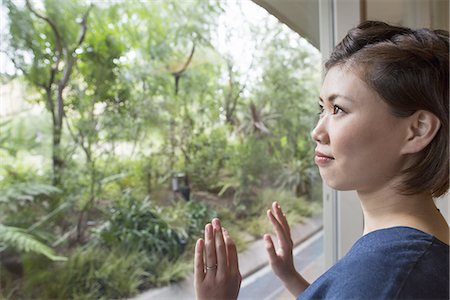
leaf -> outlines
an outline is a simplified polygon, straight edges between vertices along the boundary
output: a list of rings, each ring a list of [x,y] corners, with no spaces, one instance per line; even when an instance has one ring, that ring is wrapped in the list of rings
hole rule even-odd
[[[60,193],[60,189],[57,188],[51,185],[44,184],[38,183],[18,183],[9,186],[6,188],[0,191],[0,202],[10,203],[11,202],[16,202],[33,201],[37,197],[42,195],[49,196],[56,193]]]
[[[103,178],[101,181],[101,183],[104,184],[119,180],[127,176],[129,174],[125,173],[118,173],[120,174],[116,174]]]
[[[20,252],[31,252],[41,254],[53,261],[65,261],[68,259],[65,257],[55,255],[53,249],[44,244],[36,239],[35,237],[30,234],[26,233],[24,229],[15,227],[7,226],[0,224],[0,249],[4,250],[9,247],[12,247],[16,249]]]

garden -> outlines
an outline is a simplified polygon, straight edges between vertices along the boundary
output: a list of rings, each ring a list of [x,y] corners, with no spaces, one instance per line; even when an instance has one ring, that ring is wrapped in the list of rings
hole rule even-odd
[[[317,98],[320,82],[321,54],[305,40],[251,2],[202,0],[176,1],[70,1],[52,0],[34,1],[2,0],[3,25],[0,52],[3,66],[0,73],[1,96],[0,127],[0,299],[105,299],[130,298],[145,290],[181,280],[192,273],[193,246],[210,218],[219,216],[240,250],[272,229],[264,213],[273,201],[279,201],[293,225],[321,211],[321,183],[313,161],[314,145],[309,134],[317,119]],[[259,10],[258,17],[247,17],[250,10]]]

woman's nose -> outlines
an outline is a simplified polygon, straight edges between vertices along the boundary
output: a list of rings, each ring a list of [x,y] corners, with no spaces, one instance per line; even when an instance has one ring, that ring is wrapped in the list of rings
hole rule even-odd
[[[311,132],[311,136],[313,140],[320,144],[325,144],[329,143],[329,138],[325,127],[325,118],[322,118],[321,120],[320,118],[315,127]]]

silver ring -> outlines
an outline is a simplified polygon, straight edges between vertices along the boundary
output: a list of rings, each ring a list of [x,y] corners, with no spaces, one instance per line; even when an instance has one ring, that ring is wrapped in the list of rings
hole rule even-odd
[[[206,270],[214,269],[217,268],[217,264],[216,264],[212,266],[206,266]]]

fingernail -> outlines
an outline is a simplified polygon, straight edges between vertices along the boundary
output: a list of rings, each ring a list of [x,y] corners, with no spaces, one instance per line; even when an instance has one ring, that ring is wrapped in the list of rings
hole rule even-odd
[[[218,229],[220,228],[220,223],[219,219],[215,218],[213,218],[211,223],[212,223],[213,228]]]

